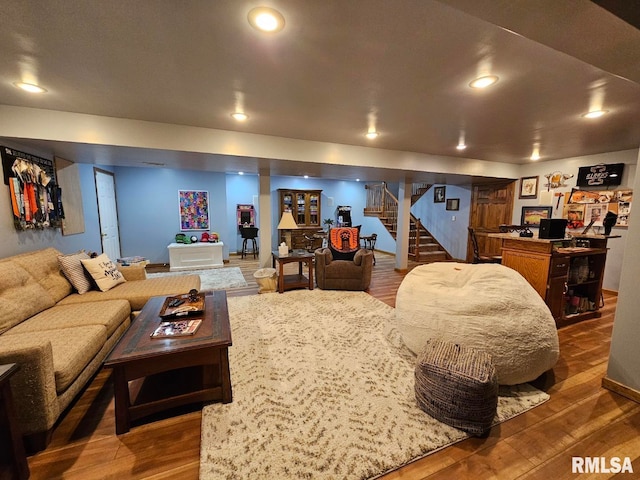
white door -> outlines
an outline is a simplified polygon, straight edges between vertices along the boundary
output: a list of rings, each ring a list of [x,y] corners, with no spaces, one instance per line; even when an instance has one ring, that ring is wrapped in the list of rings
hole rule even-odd
[[[115,179],[112,173],[94,169],[97,195],[98,209],[101,237],[102,248],[103,252],[114,262],[121,256],[115,190]]]

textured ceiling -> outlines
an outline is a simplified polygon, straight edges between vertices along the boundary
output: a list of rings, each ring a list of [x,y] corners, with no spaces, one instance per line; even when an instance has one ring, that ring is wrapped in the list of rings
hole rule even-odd
[[[542,161],[637,148],[640,142],[640,31],[590,1],[432,0],[276,0],[263,2],[282,11],[287,23],[281,34],[266,36],[251,29],[246,19],[248,10],[259,2],[230,0],[176,2],[172,1],[3,0],[0,21],[0,80],[0,104],[249,133],[417,153],[521,164],[529,162],[534,143],[539,143]],[[110,146],[74,145],[63,142],[36,142],[32,143],[74,161],[98,161],[99,155],[110,156],[112,164],[128,164],[121,151]],[[45,95],[29,96],[11,84],[31,76],[49,90]],[[501,77],[495,86],[482,91],[471,90],[467,83],[484,71]],[[597,122],[580,117],[596,102],[611,112]],[[239,100],[251,119],[237,124],[230,116]],[[135,154],[136,161],[157,161],[162,153],[143,149]],[[174,162],[197,169],[198,155],[185,154]],[[363,136],[372,118],[381,135],[373,142]],[[279,162],[277,168],[294,173],[295,162]],[[462,134],[468,147],[463,153],[454,149]],[[222,170],[236,158],[219,158]],[[83,158],[68,158],[82,151]]]

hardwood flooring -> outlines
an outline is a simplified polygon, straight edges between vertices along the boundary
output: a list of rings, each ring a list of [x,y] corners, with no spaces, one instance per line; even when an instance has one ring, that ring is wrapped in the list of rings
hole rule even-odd
[[[384,476],[384,480],[453,479],[553,479],[576,478],[571,472],[572,456],[611,457],[631,457],[635,474],[619,474],[620,478],[640,478],[640,405],[600,386],[606,372],[611,332],[617,297],[606,294],[602,317],[559,329],[561,357],[551,374],[544,375],[535,385],[551,394],[551,399],[544,404],[493,428],[487,438],[471,438],[435,453]],[[198,409],[134,427],[128,434],[115,436],[113,390],[108,371],[101,370],[59,424],[47,449],[29,458],[32,479],[155,479],[198,479],[201,413]],[[394,270],[395,257],[376,252],[377,261],[369,293],[394,307],[396,291],[404,275]],[[258,293],[253,274],[258,267],[258,261],[232,256],[229,265],[241,268],[249,286],[228,291],[228,297]],[[599,474],[598,479],[613,478],[615,474]],[[583,474],[579,478],[594,478]]]

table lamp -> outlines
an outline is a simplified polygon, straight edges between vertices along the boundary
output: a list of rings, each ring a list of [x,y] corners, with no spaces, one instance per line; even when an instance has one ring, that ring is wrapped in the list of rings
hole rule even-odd
[[[297,224],[293,217],[292,213],[289,211],[285,211],[282,215],[281,219],[277,227],[278,230],[284,230],[285,242],[289,250],[293,249],[292,248],[291,241],[291,230],[299,228]]]

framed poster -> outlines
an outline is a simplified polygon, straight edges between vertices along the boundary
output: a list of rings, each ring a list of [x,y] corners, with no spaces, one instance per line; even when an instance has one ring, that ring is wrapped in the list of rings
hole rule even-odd
[[[444,203],[445,201],[445,186],[441,186],[437,187],[434,187],[434,203]]]
[[[184,190],[179,190],[180,231],[199,230],[209,230],[208,191]]]
[[[446,202],[446,210],[450,210],[455,211],[459,210],[459,201],[458,197],[453,199],[447,199]]]
[[[519,199],[533,199],[537,198],[538,194],[538,184],[539,176],[533,176],[531,177],[522,177],[520,180],[520,184]]]
[[[584,225],[585,205],[583,204],[566,204],[563,209],[563,218],[566,218],[568,220],[567,227],[569,229],[579,229],[584,228],[585,224]]]
[[[592,226],[599,227],[603,226],[603,219],[607,212],[607,206],[604,204],[585,204],[585,223],[589,224],[589,223],[593,222]]]
[[[543,219],[551,218],[552,212],[552,207],[522,207],[521,225],[526,225],[536,227],[540,226],[540,220]]]

